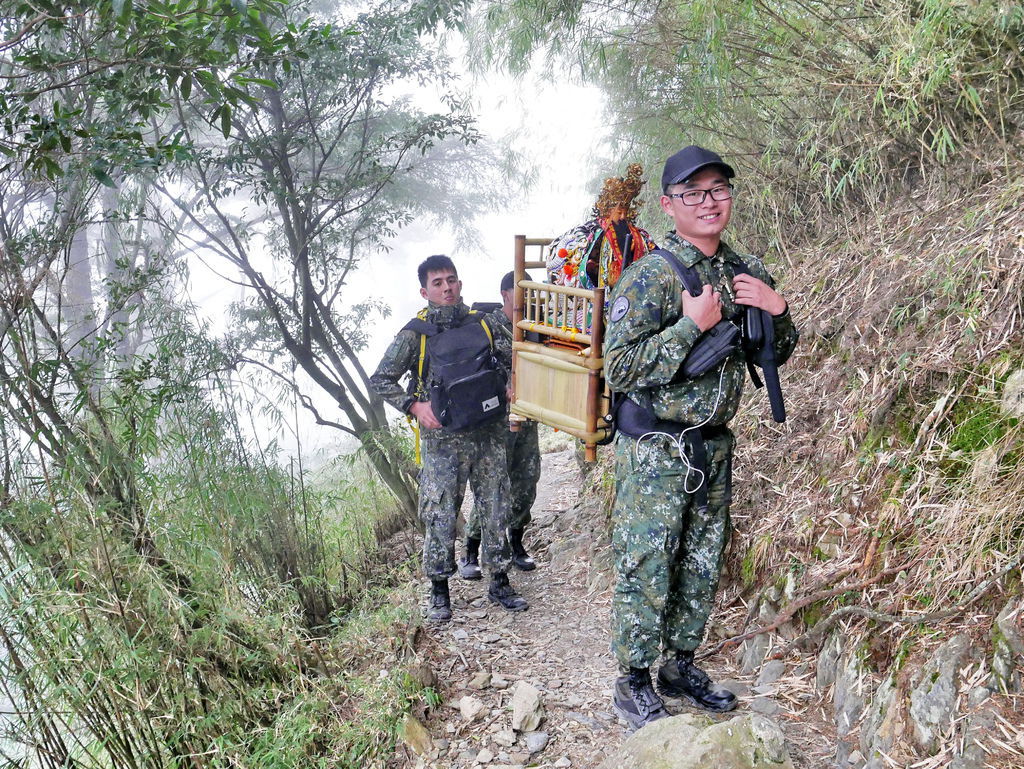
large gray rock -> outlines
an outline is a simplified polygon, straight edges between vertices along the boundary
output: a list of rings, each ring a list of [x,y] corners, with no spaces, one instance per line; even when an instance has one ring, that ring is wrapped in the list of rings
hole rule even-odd
[[[906,727],[903,715],[903,702],[904,694],[895,683],[894,673],[891,674],[883,681],[866,707],[860,733],[860,745],[862,754],[868,758],[869,766],[885,766],[883,756],[891,753],[893,746],[902,735]]]
[[[760,668],[772,645],[770,634],[762,633],[741,643],[736,653],[736,658],[742,673],[751,674]],[[778,591],[775,587],[763,592],[759,599],[757,615],[759,626],[769,625],[774,619],[777,613],[775,602],[778,597]]]
[[[657,721],[632,734],[620,748],[600,765],[601,769],[709,769],[793,769],[793,764],[785,748],[785,738],[779,726],[771,719],[754,714],[745,714],[716,724],[709,716],[686,713]]]
[[[981,744],[986,741],[986,736],[991,735],[995,727],[995,718],[990,710],[983,708],[971,714],[959,726],[964,739],[956,741],[963,747],[957,751],[949,769],[983,769],[988,765],[986,760],[987,754]]]
[[[915,741],[920,748],[930,754],[934,754],[939,748],[941,735],[948,729],[954,714],[961,670],[970,650],[970,641],[965,635],[957,635],[941,646],[915,677],[915,683],[910,695],[910,706],[909,710]]]
[[[817,659],[816,678],[816,686],[819,691],[831,686],[835,682],[838,671],[838,665],[843,649],[843,634],[836,630],[827,638]]]
[[[1010,374],[1004,385],[1003,394],[1001,400],[1001,407],[1004,413],[1014,417],[1024,417],[1024,369],[1019,369]]]
[[[849,734],[860,717],[867,699],[869,679],[864,661],[863,647],[857,646],[850,651],[840,666],[833,692],[833,703],[838,738],[843,738]]]
[[[1006,693],[1018,693],[1021,689],[1019,669],[1024,659],[1024,636],[1020,630],[1024,608],[1024,599],[1015,598],[1008,602],[997,617],[992,630],[992,640],[993,656],[991,668],[993,688]]]

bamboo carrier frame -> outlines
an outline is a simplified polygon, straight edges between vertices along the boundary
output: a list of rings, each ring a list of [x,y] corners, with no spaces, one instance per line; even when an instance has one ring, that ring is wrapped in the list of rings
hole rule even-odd
[[[591,290],[535,282],[529,279],[526,269],[547,269],[547,259],[527,261],[527,247],[538,248],[542,255],[554,238],[529,238],[518,234],[515,238],[514,276],[512,381],[513,385],[512,414],[542,422],[576,437],[584,443],[586,461],[595,461],[597,444],[610,436],[612,429],[605,418],[610,409],[603,375],[604,287]],[[527,341],[524,334],[529,331],[579,347],[579,352]]]

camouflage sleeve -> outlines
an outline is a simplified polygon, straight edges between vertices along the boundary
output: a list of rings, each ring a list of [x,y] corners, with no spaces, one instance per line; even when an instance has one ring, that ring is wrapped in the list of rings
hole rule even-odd
[[[667,384],[675,377],[681,364],[701,333],[695,322],[688,317],[680,315],[681,287],[671,267],[662,259],[645,259],[636,263],[623,274],[614,289],[609,311],[605,348],[605,377],[614,390],[625,392]],[[667,316],[679,318],[665,326],[662,319]]]
[[[503,310],[498,309],[487,315],[484,319],[491,331],[497,358],[505,373],[507,382],[510,379],[511,374],[513,334],[511,324],[506,317]]]
[[[402,330],[391,343],[370,379],[371,386],[374,392],[384,400],[402,413],[407,413],[412,399],[400,382],[408,374],[414,376],[419,356],[419,334],[409,330]]]

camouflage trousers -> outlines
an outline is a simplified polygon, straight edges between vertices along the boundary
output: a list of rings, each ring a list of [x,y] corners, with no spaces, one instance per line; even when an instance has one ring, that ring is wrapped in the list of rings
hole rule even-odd
[[[467,432],[434,438],[424,435],[422,442],[422,466],[419,478],[419,516],[425,528],[423,562],[425,574],[432,579],[448,578],[456,572],[455,551],[456,521],[467,480],[481,511],[483,563],[490,573],[507,571],[511,563],[511,552],[507,535],[509,515],[509,482],[506,468],[505,439],[507,428],[502,420]]]
[[[515,432],[508,430],[506,434],[506,448],[507,464],[510,487],[511,512],[508,526],[512,529],[524,530],[531,520],[531,510],[536,496],[541,467],[540,459],[538,423],[531,420],[520,423],[520,429]],[[481,539],[481,516],[479,504],[475,504],[467,522],[466,537]]]
[[[663,651],[695,650],[700,643],[712,608],[719,580],[721,563],[730,528],[731,470],[734,437],[727,429],[722,435],[704,440],[707,456],[708,507],[704,512],[698,509],[692,492],[699,483],[699,474],[689,473],[675,445],[665,436],[653,436],[642,441],[637,452],[637,441],[620,433],[616,447],[616,499],[612,517],[616,580],[612,606],[612,645],[620,667],[650,668]]]

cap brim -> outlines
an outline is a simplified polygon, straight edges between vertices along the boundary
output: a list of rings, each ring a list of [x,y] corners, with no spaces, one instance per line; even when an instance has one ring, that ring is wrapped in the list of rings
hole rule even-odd
[[[675,184],[683,183],[697,173],[705,168],[712,167],[719,167],[723,169],[726,178],[735,178],[735,172],[732,167],[723,162],[713,161],[698,165],[679,174],[672,180],[664,182],[665,187]]]

